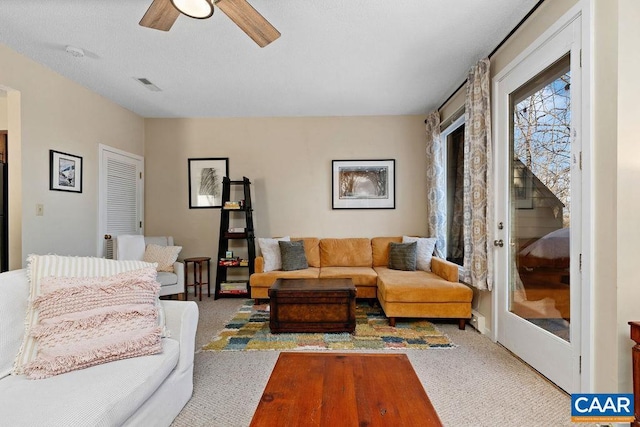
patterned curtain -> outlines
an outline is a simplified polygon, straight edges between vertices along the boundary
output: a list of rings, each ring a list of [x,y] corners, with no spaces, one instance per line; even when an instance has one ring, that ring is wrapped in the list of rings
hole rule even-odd
[[[488,247],[491,241],[491,233],[493,198],[491,136],[489,59],[483,59],[470,69],[468,78],[465,108],[465,134],[464,157],[465,161],[464,216],[464,280],[476,288],[483,290],[491,290],[493,283],[493,248]]]
[[[446,210],[447,208],[445,194],[445,173],[443,151],[442,143],[440,135],[440,119],[438,111],[431,112],[425,121],[427,138],[426,148],[427,192],[427,204],[428,232],[430,237],[436,237],[435,255],[439,257],[444,258],[446,246]]]

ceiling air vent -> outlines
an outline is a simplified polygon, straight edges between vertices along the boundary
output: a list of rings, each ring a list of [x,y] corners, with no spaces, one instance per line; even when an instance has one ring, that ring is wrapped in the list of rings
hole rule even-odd
[[[134,78],[139,82],[145,87],[151,91],[152,91],[158,92],[162,90],[154,84],[149,80],[146,78]]]

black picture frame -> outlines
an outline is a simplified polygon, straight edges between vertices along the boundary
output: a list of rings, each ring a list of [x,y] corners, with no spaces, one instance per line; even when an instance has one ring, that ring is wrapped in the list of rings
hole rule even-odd
[[[225,158],[188,158],[189,209],[222,208],[222,177],[229,177],[229,157]]]
[[[395,159],[383,159],[379,160],[332,160],[332,209],[395,209]]]
[[[78,193],[82,193],[83,173],[83,157],[50,149],[50,190],[55,191],[60,191]]]

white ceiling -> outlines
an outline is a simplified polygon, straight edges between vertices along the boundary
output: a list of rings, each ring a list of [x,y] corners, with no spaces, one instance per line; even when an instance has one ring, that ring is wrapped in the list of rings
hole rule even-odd
[[[195,20],[181,15],[170,32],[156,31],[137,25],[152,0],[2,0],[0,7],[0,42],[144,117],[220,117],[384,115],[425,114],[436,108],[463,82],[470,67],[479,59],[488,55],[535,4],[536,0],[249,0],[283,35],[262,50],[218,9],[209,20]],[[133,78],[146,77],[163,91],[151,92]],[[73,57],[64,50],[69,45],[81,48],[87,53],[83,58]]]

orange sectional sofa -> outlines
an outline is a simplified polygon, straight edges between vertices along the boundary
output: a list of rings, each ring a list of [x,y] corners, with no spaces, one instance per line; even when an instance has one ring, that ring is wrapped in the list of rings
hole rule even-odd
[[[280,270],[264,272],[264,259],[260,256],[255,258],[255,273],[250,277],[251,297],[255,299],[268,299],[268,289],[278,278],[351,278],[357,290],[357,298],[378,300],[393,327],[397,317],[424,318],[452,318],[459,319],[459,327],[464,330],[465,320],[471,318],[471,305],[473,294],[471,289],[458,281],[458,265],[433,256],[431,264],[432,271],[402,271],[388,268],[389,248],[391,242],[402,242],[402,237],[376,237],[371,239],[367,238],[294,238],[290,240],[303,240],[305,253],[309,267],[303,270],[287,271]]]

